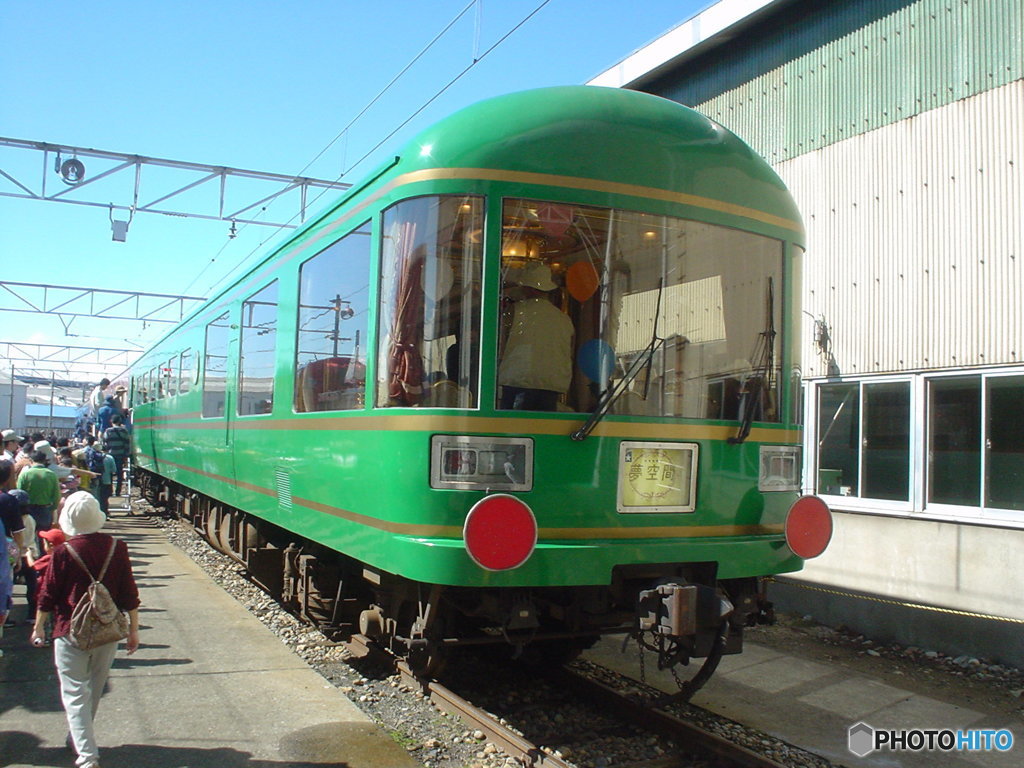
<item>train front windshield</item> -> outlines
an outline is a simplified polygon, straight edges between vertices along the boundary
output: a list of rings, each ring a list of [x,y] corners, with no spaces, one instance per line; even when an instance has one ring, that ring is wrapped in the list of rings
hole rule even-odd
[[[502,277],[496,406],[503,409],[591,412],[612,390],[621,390],[610,408],[613,414],[734,420],[746,415],[762,421],[777,421],[777,354],[780,344],[782,241],[702,222],[632,212],[509,198],[503,206]]]
[[[481,305],[480,286],[485,243],[483,199],[470,196],[429,196],[400,202],[384,213],[377,407],[399,406],[477,408],[484,390],[479,377],[481,355],[495,354],[494,408],[505,410],[591,413],[615,391],[610,414],[678,418],[778,421],[778,352],[781,342],[783,244],[780,240],[702,222],[635,212],[522,199],[505,199],[502,211],[500,303],[498,309],[497,350],[480,350]]]

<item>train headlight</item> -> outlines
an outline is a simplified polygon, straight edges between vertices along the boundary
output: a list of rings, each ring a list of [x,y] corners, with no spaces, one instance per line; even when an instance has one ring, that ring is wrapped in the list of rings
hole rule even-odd
[[[814,558],[823,553],[830,541],[833,530],[831,513],[826,503],[816,496],[809,496],[800,497],[789,510],[785,523],[786,542],[794,554],[804,559]]]
[[[437,489],[526,491],[533,489],[533,440],[529,438],[513,438],[443,435],[434,435],[431,439],[431,487]]]
[[[760,449],[760,456],[758,486],[758,491],[800,491],[801,451],[800,446],[784,446],[762,445]]]
[[[489,570],[508,570],[522,565],[532,553],[536,545],[538,530],[536,520],[530,507],[516,497],[506,494],[494,494],[486,497],[475,504],[466,517],[463,534],[467,552],[478,565]]]

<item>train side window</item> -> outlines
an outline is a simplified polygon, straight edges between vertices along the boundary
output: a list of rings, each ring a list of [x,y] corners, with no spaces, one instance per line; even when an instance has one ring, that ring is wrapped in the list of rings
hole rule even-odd
[[[162,372],[163,366],[159,365],[151,370],[151,375],[152,379],[155,383],[155,387],[154,399],[162,399],[165,395],[164,382]]]
[[[184,394],[190,391],[192,374],[191,357],[191,349],[187,349],[180,354],[179,374],[180,373],[178,389],[179,394]]]
[[[229,314],[227,311],[207,325],[205,337],[205,358],[203,368],[203,386],[202,417],[221,417],[225,415],[227,357],[229,342]]]
[[[176,355],[167,362],[165,369],[166,395],[171,397],[177,394],[178,374],[178,356]]]
[[[368,318],[369,274],[371,252],[370,223],[366,222],[301,265],[295,370],[294,408],[296,412],[311,412],[362,409],[365,405],[365,348]]]
[[[273,408],[278,302],[278,281],[276,280],[242,303],[242,315],[239,373],[239,393],[237,405],[238,415],[269,414]]]
[[[376,400],[377,407],[414,406],[456,408],[473,408],[478,404],[479,372],[480,285],[484,199],[471,196],[428,196],[401,201],[384,212],[382,229],[379,339]]]

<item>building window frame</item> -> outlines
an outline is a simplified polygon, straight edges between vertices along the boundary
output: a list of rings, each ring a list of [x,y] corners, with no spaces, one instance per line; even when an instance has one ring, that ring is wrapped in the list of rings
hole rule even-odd
[[[969,524],[1024,528],[1024,509],[1010,509],[989,504],[992,436],[992,401],[993,383],[1024,377],[1024,367],[1003,368],[963,369],[880,375],[856,376],[805,381],[805,458],[804,487],[806,492],[818,494],[836,510],[863,513],[904,516]],[[822,396],[836,386],[856,386],[862,405],[865,390],[873,386],[909,382],[909,449],[907,453],[909,488],[907,501],[896,501],[865,496],[858,485],[856,493],[844,494],[829,491],[841,485],[829,485],[830,474],[822,462],[822,430],[830,416],[828,408],[822,409]],[[976,459],[967,451],[962,451],[967,458],[956,456],[956,449],[951,449],[949,458],[961,461],[961,469],[936,466],[934,441],[940,434],[935,415],[935,392],[948,391],[956,379],[964,380],[964,389],[971,392],[976,388],[979,396],[975,410],[967,409],[968,418],[976,418],[977,423],[970,425],[978,434],[978,450]],[[971,490],[977,489],[978,505],[932,501],[934,484],[943,473],[962,470],[962,461],[976,462],[978,475],[976,482],[965,484]],[[864,450],[864,433],[862,425],[857,434],[857,454],[862,458]],[[947,425],[943,433],[953,433],[956,428]],[[863,426],[864,417],[862,407],[858,418]],[[1020,397],[1011,391],[1010,399]]]

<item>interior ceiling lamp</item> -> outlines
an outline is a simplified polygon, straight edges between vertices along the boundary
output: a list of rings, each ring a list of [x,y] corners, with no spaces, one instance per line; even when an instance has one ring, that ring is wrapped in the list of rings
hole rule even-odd
[[[55,171],[66,184],[73,186],[84,180],[85,176],[85,166],[76,156],[62,161],[58,150],[55,162]]]
[[[112,240],[115,242],[125,242],[129,225],[133,217],[134,207],[128,210],[129,215],[127,220],[115,219],[113,214],[114,208],[112,202],[109,207],[109,214],[112,230]]]
[[[502,256],[507,257],[516,257],[528,259],[539,257],[544,241],[543,237],[523,233],[519,230],[509,234],[504,234],[502,242]]]

